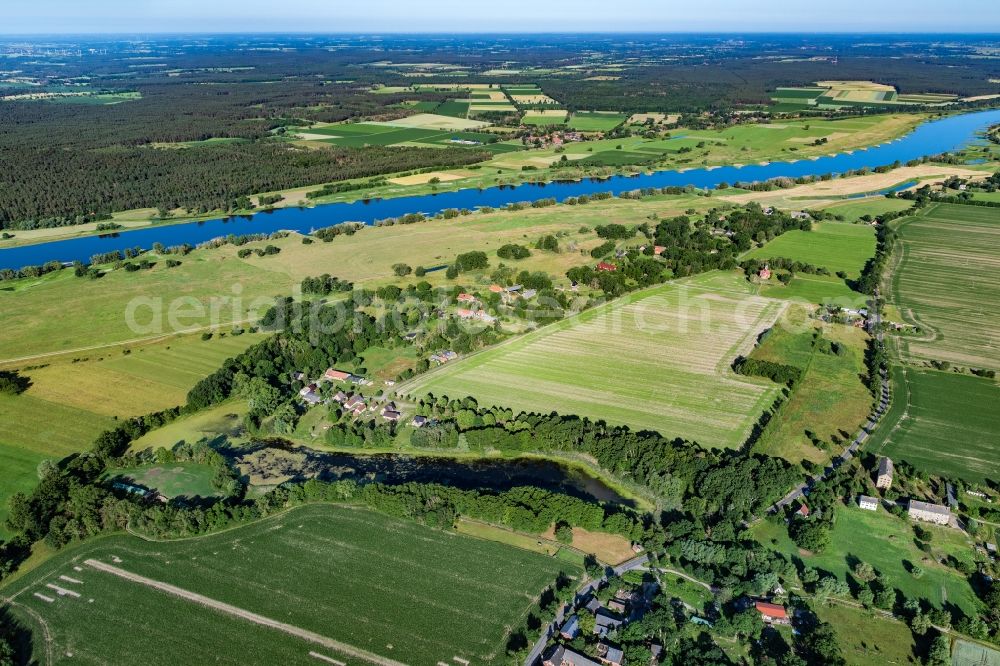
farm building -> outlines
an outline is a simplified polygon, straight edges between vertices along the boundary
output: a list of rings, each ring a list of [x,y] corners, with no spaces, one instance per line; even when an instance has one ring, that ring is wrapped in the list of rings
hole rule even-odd
[[[598,662],[592,660],[585,656],[563,646],[559,645],[554,647],[551,653],[543,659],[543,666],[599,666]]]
[[[616,265],[605,262],[601,262],[597,264],[596,270],[601,271],[613,272],[617,270]]]
[[[876,481],[876,487],[882,490],[889,489],[892,485],[894,470],[894,466],[892,460],[887,457],[882,457],[879,462],[878,475]]]
[[[754,605],[755,609],[760,613],[764,622],[770,624],[781,624],[785,625],[790,623],[786,609],[783,606],[761,601],[756,601]]]
[[[538,292],[534,289],[528,289],[523,292],[522,297],[527,300],[535,297]]]
[[[951,519],[951,512],[948,507],[911,499],[909,501],[908,516],[912,519],[944,525],[947,525]]]
[[[351,377],[351,373],[346,372],[330,368],[324,374],[324,379],[331,381],[336,381],[338,382],[347,380]]]
[[[879,504],[879,500],[870,496],[860,495],[858,499],[858,504],[861,509],[873,511],[877,511]]]

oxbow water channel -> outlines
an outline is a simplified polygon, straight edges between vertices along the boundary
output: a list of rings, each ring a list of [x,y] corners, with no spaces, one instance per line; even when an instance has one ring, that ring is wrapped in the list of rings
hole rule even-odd
[[[462,190],[416,196],[327,204],[309,208],[286,208],[259,214],[151,227],[117,234],[63,240],[0,250],[0,268],[18,268],[52,261],[88,261],[93,254],[138,246],[147,249],[157,242],[169,246],[187,243],[193,245],[228,234],[267,233],[279,230],[305,232],[350,221],[369,223],[416,212],[432,215],[450,208],[500,207],[510,203],[553,197],[559,200],[574,196],[604,192],[620,193],[645,187],[688,186],[714,188],[720,183],[760,181],[781,177],[816,176],[887,165],[960,149],[976,140],[987,127],[1000,123],[1000,109],[955,115],[926,122],[907,135],[888,143],[833,156],[761,165],[710,167],[686,170],[667,170],[646,174],[574,181]]]

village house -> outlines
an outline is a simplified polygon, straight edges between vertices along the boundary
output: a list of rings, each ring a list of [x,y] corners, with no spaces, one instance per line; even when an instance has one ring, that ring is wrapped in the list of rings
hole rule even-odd
[[[762,280],[769,280],[772,274],[768,266],[766,266],[759,270],[758,277]]]
[[[293,379],[299,381],[304,380],[305,376],[306,375],[302,372],[300,371],[296,371],[292,373],[292,375]]]
[[[598,663],[592,660],[587,657],[561,645],[554,647],[548,656],[543,659],[543,666],[599,666]]]
[[[394,402],[390,401],[382,407],[381,412],[383,414],[388,411],[398,411],[398,410]]]
[[[343,404],[349,397],[342,391],[338,391],[332,398],[335,402]]]
[[[596,270],[601,271],[613,272],[617,270],[617,267],[613,264],[608,263],[604,261],[597,263]]]
[[[467,293],[460,293],[457,298],[457,302],[462,303],[474,303],[478,301],[475,296],[471,294]]]
[[[801,503],[796,511],[797,514],[803,517],[809,517],[810,511],[807,505],[803,503]]]
[[[656,245],[655,247],[654,245],[654,256],[659,256],[664,252],[666,248],[663,246]]]
[[[594,633],[601,637],[605,636],[609,633],[619,628],[624,622],[622,619],[612,615],[602,608],[595,613],[595,622]]]
[[[573,640],[579,633],[579,618],[574,614],[569,617],[564,623],[560,630],[560,635],[567,640]]]
[[[911,519],[934,523],[942,525],[948,525],[951,519],[951,511],[948,507],[911,499],[908,502],[908,515]]]
[[[610,610],[623,615],[626,613],[627,607],[626,601],[621,599],[613,598],[607,602],[607,608]]]
[[[356,409],[359,405],[363,408],[365,404],[364,398],[360,394],[351,396],[344,404],[344,407],[348,410],[352,410]]]
[[[500,287],[502,286],[495,284],[491,284],[488,290],[492,293],[500,293],[504,291],[503,287]]]
[[[314,391],[311,390],[301,396],[304,402],[310,405],[315,405],[321,403],[322,399],[320,395]]]
[[[538,292],[534,289],[528,289],[523,292],[522,297],[527,300],[535,297]]]
[[[386,421],[395,422],[399,421],[402,416],[400,412],[393,410],[382,410],[381,415]]]
[[[331,368],[325,371],[323,378],[329,381],[334,382],[339,382],[347,380],[352,376],[350,373]]]
[[[317,388],[317,386],[314,382],[302,388],[299,392],[299,395],[303,397],[309,393],[314,392]]]
[[[887,457],[882,457],[879,462],[878,473],[876,481],[876,488],[882,490],[886,490],[890,488],[892,484],[894,471],[894,466],[892,460]]]
[[[622,666],[623,660],[623,650],[613,646],[604,642],[600,642],[597,647],[598,657],[602,664],[609,666]]]
[[[877,511],[879,504],[879,500],[870,496],[860,495],[858,499],[858,504],[861,509],[873,511]]]
[[[474,311],[467,309],[457,309],[456,314],[460,319],[467,320],[472,319],[475,315]]]
[[[427,422],[427,417],[417,415],[412,419],[411,424],[415,427],[419,428],[424,426]]]
[[[790,622],[786,609],[780,605],[762,601],[756,601],[754,604],[755,609],[760,613],[763,621],[768,624],[773,624],[788,625]]]

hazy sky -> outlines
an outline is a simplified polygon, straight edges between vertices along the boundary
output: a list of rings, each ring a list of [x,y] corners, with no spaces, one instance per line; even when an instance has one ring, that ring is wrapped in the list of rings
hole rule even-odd
[[[235,32],[258,31],[344,32],[458,32],[681,31],[793,31],[1000,32],[1000,1],[996,0],[596,0],[286,0],[280,3],[273,0],[3,0],[0,4],[0,33],[159,32]]]

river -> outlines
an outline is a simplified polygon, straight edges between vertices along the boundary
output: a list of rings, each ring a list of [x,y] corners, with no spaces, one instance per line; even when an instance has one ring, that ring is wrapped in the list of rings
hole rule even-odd
[[[722,182],[761,181],[781,177],[799,177],[841,173],[867,167],[871,168],[961,149],[973,141],[989,126],[1000,123],[1000,109],[955,115],[923,123],[907,135],[891,142],[833,156],[757,165],[712,167],[683,170],[667,170],[644,174],[577,181],[470,189],[405,197],[325,204],[310,208],[285,208],[259,214],[151,227],[115,234],[61,240],[0,250],[0,268],[17,268],[44,263],[51,260],[87,262],[93,254],[138,246],[147,249],[157,242],[169,246],[187,243],[193,245],[227,234],[268,233],[279,230],[292,230],[304,233],[349,221],[369,223],[414,212],[432,215],[450,208],[500,207],[510,203],[553,197],[560,200],[573,196],[603,192],[619,193],[645,187],[686,186],[713,188]]]

